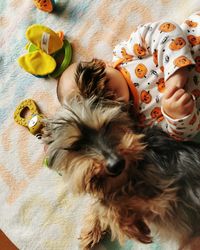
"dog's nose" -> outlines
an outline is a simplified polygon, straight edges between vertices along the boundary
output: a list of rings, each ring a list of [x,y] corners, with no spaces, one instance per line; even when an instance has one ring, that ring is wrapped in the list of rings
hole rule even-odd
[[[109,173],[109,174],[117,176],[118,175],[122,172],[125,167],[125,160],[123,159],[117,159],[119,160],[111,161],[107,164],[107,169]]]

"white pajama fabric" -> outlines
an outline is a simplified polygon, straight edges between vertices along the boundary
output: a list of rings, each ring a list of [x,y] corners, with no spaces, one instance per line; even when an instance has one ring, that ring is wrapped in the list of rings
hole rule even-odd
[[[123,72],[126,76],[136,88],[139,98],[139,122],[144,126],[150,126],[157,125],[170,134],[178,139],[187,139],[196,135],[200,129],[200,116],[199,112],[200,106],[200,12],[192,15],[180,26],[170,20],[166,20],[158,22],[145,24],[138,27],[136,31],[132,33],[128,41],[123,41],[114,48],[113,53],[113,61],[116,68]],[[175,120],[171,118],[164,113],[161,105],[161,101],[165,86],[165,82],[177,69],[188,66],[189,81],[185,87],[190,94],[195,98],[195,107],[192,113],[185,117]]]

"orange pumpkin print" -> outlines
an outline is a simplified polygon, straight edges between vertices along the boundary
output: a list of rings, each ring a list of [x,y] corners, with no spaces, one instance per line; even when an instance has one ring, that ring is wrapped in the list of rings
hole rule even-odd
[[[200,44],[200,36],[188,35],[187,38],[192,47]]]
[[[190,93],[196,98],[194,99],[198,99],[200,96],[200,90],[199,89],[195,89]]]
[[[176,26],[174,24],[167,22],[163,23],[161,26],[160,24],[159,30],[162,32],[170,32],[176,29]]]
[[[189,124],[189,125],[193,125],[196,121],[197,120],[197,116],[195,114],[190,121]]]
[[[143,64],[138,64],[135,69],[135,73],[138,78],[141,78],[146,77],[147,71],[148,71],[145,65]]]
[[[161,66],[160,68],[161,72],[164,72],[164,66]]]
[[[130,60],[134,57],[131,55],[130,55],[127,53],[125,48],[122,48],[121,51],[122,57],[126,59],[126,60]]]
[[[198,23],[196,22],[191,21],[193,20],[186,20],[185,22],[189,27],[194,28],[198,26]]]
[[[172,41],[169,45],[169,48],[173,51],[174,51],[178,50],[182,48],[186,45],[186,41],[181,37],[178,37]]]
[[[192,64],[191,59],[190,61],[187,57],[183,56],[180,56],[173,61],[174,65],[178,67],[182,67]]]
[[[160,107],[156,107],[151,111],[151,115],[152,119],[158,120],[157,121],[157,122],[161,122],[164,118],[162,114],[161,109]]]
[[[153,61],[157,68],[158,64],[158,53],[156,49],[155,49],[153,53]]]
[[[156,82],[157,86],[159,92],[163,93],[165,89],[165,83],[164,78],[160,78],[158,82]]]
[[[140,95],[141,101],[147,104],[151,102],[152,98],[151,94],[148,92],[150,91],[142,90]]]
[[[139,57],[144,57],[146,54],[146,49],[142,47],[142,46],[138,44],[134,44],[133,49],[134,54],[138,56]]]
[[[195,69],[199,74],[200,72],[200,56],[197,56],[195,59],[196,64],[195,65]]]

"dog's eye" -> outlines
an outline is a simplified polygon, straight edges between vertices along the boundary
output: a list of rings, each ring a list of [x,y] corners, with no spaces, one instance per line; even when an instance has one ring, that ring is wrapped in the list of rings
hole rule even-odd
[[[64,148],[65,150],[73,152],[86,151],[88,150],[88,146],[83,142],[79,141],[74,143],[68,147]]]
[[[65,149],[63,150],[70,151],[80,151],[82,148],[82,146],[78,145],[72,145],[68,147],[63,148]]]

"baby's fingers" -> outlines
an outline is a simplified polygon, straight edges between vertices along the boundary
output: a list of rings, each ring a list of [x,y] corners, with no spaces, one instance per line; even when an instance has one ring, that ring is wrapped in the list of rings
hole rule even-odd
[[[176,102],[180,100],[186,93],[184,89],[179,89],[170,97],[172,98],[170,98],[172,102]]]
[[[182,108],[184,111],[185,115],[189,115],[191,112],[192,114],[192,112],[194,108],[194,102],[192,98],[191,100],[191,96],[189,100],[187,100],[187,97],[185,100],[181,100],[183,101],[183,103],[179,103],[179,104]]]
[[[190,94],[186,92],[183,94],[182,93],[182,97],[181,95],[179,99],[180,104],[184,105],[188,103],[188,102],[192,102],[193,103],[194,102],[191,94]]]

